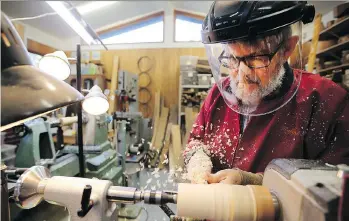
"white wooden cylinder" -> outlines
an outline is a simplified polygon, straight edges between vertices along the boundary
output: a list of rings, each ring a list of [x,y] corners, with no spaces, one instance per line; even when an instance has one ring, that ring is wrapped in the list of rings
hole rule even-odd
[[[246,186],[222,184],[212,184],[208,185],[202,184],[187,184],[181,183],[178,188],[177,211],[177,215],[181,217],[187,217],[199,219],[206,219],[218,221],[260,221],[265,220],[265,217],[274,219],[274,211],[272,197],[269,191],[264,187]]]

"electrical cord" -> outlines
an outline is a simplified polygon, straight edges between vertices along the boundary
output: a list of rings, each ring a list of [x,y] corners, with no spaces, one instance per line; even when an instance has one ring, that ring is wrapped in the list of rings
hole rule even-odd
[[[54,15],[58,15],[58,13],[56,12],[53,12],[49,13],[45,13],[40,15],[29,17],[16,18],[10,19],[12,22],[15,21],[21,21],[30,20],[37,19],[45,17]],[[67,9],[69,10],[69,11],[75,8],[76,7],[72,7]]]

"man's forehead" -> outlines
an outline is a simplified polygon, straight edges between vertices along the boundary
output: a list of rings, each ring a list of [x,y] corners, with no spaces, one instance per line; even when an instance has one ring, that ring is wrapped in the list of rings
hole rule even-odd
[[[242,57],[243,56],[255,55],[262,54],[268,54],[272,52],[275,47],[275,42],[273,42],[269,39],[257,39],[259,40],[243,41],[237,41],[231,42],[227,44],[228,51],[236,56]]]

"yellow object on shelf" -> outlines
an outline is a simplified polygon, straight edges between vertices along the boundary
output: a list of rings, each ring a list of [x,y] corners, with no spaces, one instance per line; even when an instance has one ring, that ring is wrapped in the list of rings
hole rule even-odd
[[[307,69],[308,72],[312,72],[314,68],[315,65],[316,53],[319,37],[321,29],[322,22],[321,21],[322,16],[321,14],[317,14],[314,21],[314,31],[312,41],[312,45],[308,60]]]

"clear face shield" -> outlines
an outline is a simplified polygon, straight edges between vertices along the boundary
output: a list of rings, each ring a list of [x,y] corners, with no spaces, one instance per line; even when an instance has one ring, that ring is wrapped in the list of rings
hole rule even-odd
[[[247,115],[256,116],[271,113],[279,109],[289,102],[295,95],[300,84],[301,74],[294,74],[292,70],[284,64],[288,62],[291,68],[297,69],[301,69],[302,65],[301,42],[301,23],[297,22],[267,36],[254,39],[244,40],[236,40],[224,43],[208,44],[205,45],[209,61],[215,81],[227,105],[236,112],[243,115]]]

